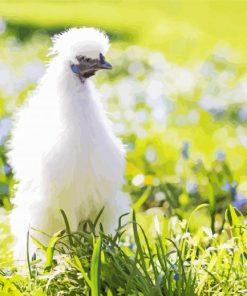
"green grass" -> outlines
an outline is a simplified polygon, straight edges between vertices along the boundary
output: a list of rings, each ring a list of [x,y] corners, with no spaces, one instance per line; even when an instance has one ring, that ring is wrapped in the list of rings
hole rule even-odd
[[[184,296],[201,295],[245,295],[247,280],[247,253],[246,227],[243,222],[243,217],[230,206],[226,213],[226,219],[223,230],[213,234],[209,228],[202,228],[192,234],[190,230],[190,221],[180,220],[174,217],[170,220],[168,228],[169,237],[164,236],[165,217],[152,215],[155,234],[154,239],[147,237],[134,212],[131,221],[126,225],[121,225],[121,221],[116,235],[112,237],[104,234],[102,229],[98,235],[95,229],[96,224],[88,221],[88,228],[84,230],[70,233],[66,232],[52,237],[45,253],[46,260],[36,261],[31,262],[31,277],[2,268],[0,278],[1,295],[90,295],[178,295]],[[50,256],[49,245],[53,248],[51,265],[48,271],[46,262]],[[124,230],[128,233],[128,242],[122,238]],[[192,213],[200,213],[202,205]]]
[[[27,73],[29,68],[38,69],[37,62],[47,62],[46,52],[51,43],[46,33],[52,34],[66,27],[86,25],[96,26],[107,30],[112,39],[112,47],[107,57],[113,65],[113,71],[98,73],[95,80],[100,92],[104,95],[102,99],[120,136],[128,147],[126,174],[126,182],[123,189],[132,198],[134,211],[127,225],[120,226],[114,237],[95,231],[97,221],[88,222],[86,229],[72,233],[65,213],[61,211],[65,222],[63,229],[52,237],[46,247],[33,238],[45,256],[40,260],[33,261],[30,253],[24,267],[18,268],[13,262],[10,250],[12,242],[7,221],[0,219],[0,295],[29,295],[33,296],[54,295],[208,295],[247,295],[247,273],[246,206],[239,206],[237,197],[247,198],[246,135],[246,88],[247,16],[247,1],[117,1],[0,1],[0,13],[7,21],[7,31],[0,36],[0,67],[4,83],[0,83],[0,139],[2,119],[10,116],[14,111],[14,106],[22,104],[29,91],[34,88],[36,82]],[[5,146],[0,142],[0,205],[9,212],[11,208],[10,196],[14,195],[14,182],[12,174],[6,167]],[[207,106],[217,102],[216,110]],[[235,201],[238,209],[231,207]],[[22,40],[19,44],[15,38]]]

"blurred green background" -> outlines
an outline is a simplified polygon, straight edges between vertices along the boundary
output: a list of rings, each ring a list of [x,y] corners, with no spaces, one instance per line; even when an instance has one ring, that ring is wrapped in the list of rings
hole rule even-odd
[[[169,277],[159,272],[158,283],[167,281],[170,288],[169,295],[185,295],[181,290],[184,268],[187,274],[186,286],[200,295],[246,295],[246,244],[247,184],[247,1],[227,0],[199,0],[189,1],[169,0],[139,1],[135,0],[101,1],[35,1],[0,0],[0,242],[0,295],[47,295],[45,290],[54,289],[64,295],[75,295],[75,291],[85,286],[73,265],[69,264],[71,256],[60,258],[49,275],[42,264],[34,280],[29,280],[26,269],[16,274],[16,268],[12,261],[10,233],[6,215],[11,209],[15,181],[6,159],[6,143],[10,135],[12,114],[21,106],[29,92],[34,89],[45,70],[45,65],[49,60],[46,52],[51,45],[50,36],[74,26],[94,26],[104,30],[110,35],[111,45],[107,58],[113,66],[113,71],[101,71],[93,78],[102,95],[102,99],[112,121],[115,133],[122,138],[127,150],[126,180],[123,190],[131,197],[138,221],[144,230],[153,253],[145,255],[150,275],[154,276],[150,262],[156,259],[157,236],[160,232],[165,249],[164,262],[168,261]],[[122,270],[128,270],[126,262],[134,262],[133,272],[120,283],[118,275],[111,260],[107,267],[108,284],[116,288],[121,295],[121,285],[126,288],[126,279],[129,285],[133,278],[145,288],[145,277],[134,276],[134,270],[140,269],[141,263],[137,264],[136,241],[128,230],[122,237],[121,248],[126,254],[121,262]],[[91,247],[84,253],[84,243],[76,249],[83,258],[91,258]],[[83,268],[89,263],[82,259]],[[112,259],[121,258],[118,253]],[[230,206],[237,208],[236,213]],[[245,216],[240,217],[240,210]],[[36,271],[35,263],[32,268]]]
[[[0,5],[0,143],[0,206],[11,209],[10,197],[14,182],[12,176],[11,170],[6,161],[4,144],[8,138],[11,125],[11,116],[17,107],[21,105],[29,91],[35,87],[45,68],[47,48],[51,45],[49,36],[74,26],[93,26],[103,29],[110,35],[112,42],[108,57],[114,68],[111,72],[100,73],[94,78],[103,97],[105,106],[111,113],[115,131],[123,140],[127,147],[126,183],[124,189],[132,198],[135,209],[147,210],[147,213],[161,213],[168,216],[175,213],[187,218],[193,207],[207,201],[210,205],[209,215],[202,216],[198,225],[214,223],[212,227],[221,228],[224,217],[223,213],[229,203],[233,204],[246,214],[247,198],[247,49],[247,1],[239,1],[112,1],[2,1]]]

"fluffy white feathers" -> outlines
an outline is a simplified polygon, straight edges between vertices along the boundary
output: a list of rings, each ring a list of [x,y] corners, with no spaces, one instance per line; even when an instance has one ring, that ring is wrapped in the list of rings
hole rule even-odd
[[[57,35],[52,39],[54,45],[50,48],[49,53],[51,55],[55,54],[59,54],[63,56],[63,58],[67,59],[73,62],[76,56],[84,54],[85,56],[93,58],[97,58],[99,53],[105,54],[109,47],[109,40],[107,36],[103,32],[98,30],[94,28],[74,28]]]
[[[15,251],[15,257],[24,259],[26,252],[26,238],[28,229],[32,227],[40,229],[50,234],[65,228],[59,209],[63,209],[67,214],[72,230],[76,230],[80,222],[87,219],[94,219],[101,208],[105,206],[101,221],[106,231],[111,232],[116,228],[118,217],[122,214],[128,212],[128,200],[119,192],[123,182],[125,162],[123,145],[114,135],[101,103],[99,95],[90,79],[86,79],[83,84],[71,70],[70,66],[78,55],[83,55],[94,58],[107,51],[108,45],[108,39],[105,34],[93,28],[81,28],[69,30],[55,37],[51,53],[56,55],[51,61],[37,88],[27,99],[25,104],[16,115],[14,121],[14,126],[10,143],[8,157],[16,178],[19,182],[14,202],[15,207],[11,214],[10,220],[12,232],[16,238]],[[36,233],[32,234],[46,244],[45,237]],[[36,248],[31,245],[31,253]]]

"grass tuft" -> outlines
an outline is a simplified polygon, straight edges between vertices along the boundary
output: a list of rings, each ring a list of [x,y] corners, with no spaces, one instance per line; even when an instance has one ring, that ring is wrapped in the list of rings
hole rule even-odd
[[[223,230],[214,234],[211,229],[201,228],[193,233],[188,230],[193,216],[207,206],[202,204],[193,211],[188,221],[176,219],[169,237],[164,236],[164,225],[166,225],[166,218],[161,216],[154,216],[155,228],[157,232],[154,238],[149,237],[138,221],[138,216],[134,210],[131,221],[124,225],[119,221],[119,228],[114,236],[107,235],[101,230],[97,232],[99,220],[92,222],[88,221],[89,227],[81,231],[71,232],[65,212],[61,211],[65,221],[66,229],[54,234],[45,248],[45,260],[30,261],[28,265],[30,278],[22,273],[13,270],[7,272],[6,268],[1,270],[0,277],[0,290],[2,294],[8,291],[9,295],[148,295],[185,296],[198,295],[244,295],[247,282],[247,241],[246,236],[247,229],[244,223],[244,219],[231,205],[226,213],[226,219]],[[124,238],[122,235],[125,230]]]

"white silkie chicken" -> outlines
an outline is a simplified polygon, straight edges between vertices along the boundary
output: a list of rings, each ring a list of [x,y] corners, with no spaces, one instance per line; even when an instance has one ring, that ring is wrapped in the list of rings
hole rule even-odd
[[[64,222],[59,209],[63,209],[67,216],[72,230],[76,230],[81,222],[87,219],[95,219],[100,210],[105,207],[100,221],[107,233],[112,233],[117,226],[119,216],[129,211],[128,200],[121,193],[121,187],[124,179],[125,153],[122,143],[112,132],[111,125],[106,115],[100,100],[100,96],[90,78],[99,69],[111,69],[111,65],[103,58],[109,47],[108,37],[102,32],[93,28],[74,28],[54,37],[50,54],[55,56],[50,62],[37,88],[29,97],[14,119],[14,126],[9,146],[8,157],[16,179],[19,183],[14,201],[15,207],[10,216],[10,221],[12,232],[16,239],[14,252],[15,258],[26,259],[26,243],[28,229],[34,228],[42,230],[51,235],[64,228]],[[45,244],[45,237],[40,234],[38,238]],[[35,245],[31,245],[30,255],[35,249]],[[39,233],[33,233],[37,237]]]

